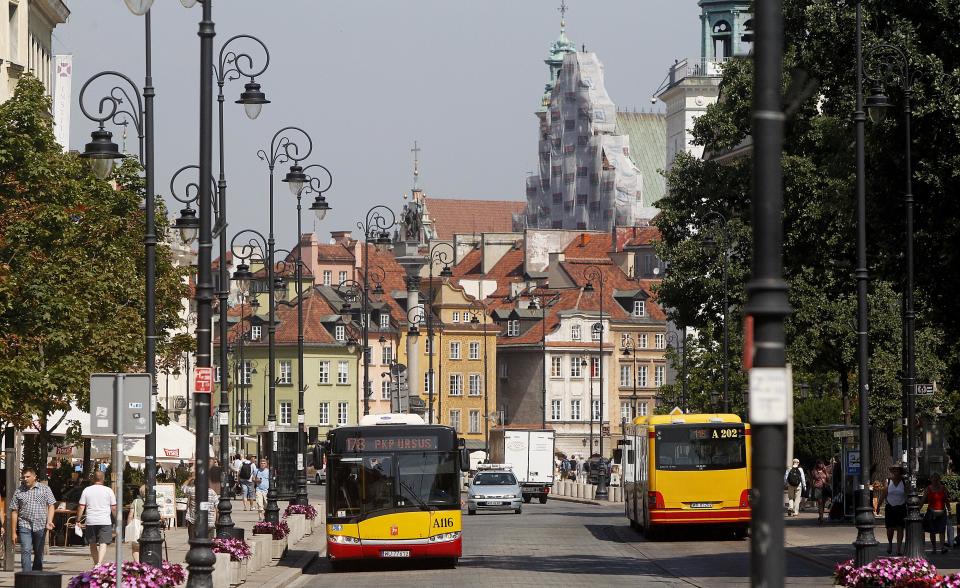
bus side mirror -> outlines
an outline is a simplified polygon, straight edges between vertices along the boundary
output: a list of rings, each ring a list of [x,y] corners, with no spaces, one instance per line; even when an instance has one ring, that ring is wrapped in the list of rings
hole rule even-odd
[[[465,447],[460,450],[460,467],[461,471],[466,472],[470,471],[470,453]]]
[[[617,464],[621,464],[623,454],[623,450],[620,448],[618,448],[613,450],[613,463]]]

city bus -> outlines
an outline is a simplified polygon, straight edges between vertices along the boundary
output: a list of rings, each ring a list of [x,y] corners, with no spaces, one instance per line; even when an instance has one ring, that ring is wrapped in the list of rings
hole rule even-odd
[[[358,426],[339,427],[329,432],[324,447],[327,457],[326,504],[327,557],[335,568],[344,561],[370,559],[439,558],[454,566],[462,555],[461,472],[469,470],[469,455],[455,430],[447,426],[425,424],[421,416],[410,414],[382,414],[363,416]]]
[[[678,525],[723,525],[731,528],[738,537],[747,535],[751,515],[750,504],[751,469],[750,426],[734,414],[683,414],[676,410],[672,414],[639,417],[627,426],[620,454],[623,465],[623,489],[626,515],[632,527],[641,531],[650,538],[656,538],[665,527]]]

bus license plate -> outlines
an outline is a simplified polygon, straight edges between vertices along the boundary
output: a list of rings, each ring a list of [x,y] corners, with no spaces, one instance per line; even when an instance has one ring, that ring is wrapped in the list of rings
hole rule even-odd
[[[691,508],[698,509],[709,509],[713,507],[713,504],[708,502],[694,502],[696,503],[691,503]]]
[[[385,550],[381,552],[381,558],[410,558],[410,550]]]

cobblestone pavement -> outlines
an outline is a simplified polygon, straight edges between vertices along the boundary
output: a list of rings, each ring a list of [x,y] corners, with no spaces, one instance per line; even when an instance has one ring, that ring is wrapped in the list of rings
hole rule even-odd
[[[341,585],[406,587],[449,586],[477,586],[502,588],[509,586],[687,586],[748,585],[749,543],[721,532],[693,535],[680,533],[657,542],[649,542],[628,526],[620,506],[595,506],[550,500],[547,505],[527,504],[522,515],[493,513],[464,518],[464,555],[457,569],[441,569],[427,562],[369,562],[345,572],[333,572],[323,557],[289,588]],[[788,554],[788,584],[829,587],[832,583],[830,566],[824,561]]]

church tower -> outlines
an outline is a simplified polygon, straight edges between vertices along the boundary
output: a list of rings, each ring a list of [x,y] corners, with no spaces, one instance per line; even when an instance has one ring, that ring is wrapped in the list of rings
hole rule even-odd
[[[717,101],[723,63],[733,57],[749,55],[752,51],[753,37],[753,23],[749,0],[699,0],[701,27],[701,53],[699,58],[688,58],[675,60],[656,97],[666,104],[667,144],[666,160],[668,169],[679,152],[685,151],[697,157],[702,157],[703,147],[692,144],[692,130],[695,119],[706,111],[707,107]]]

